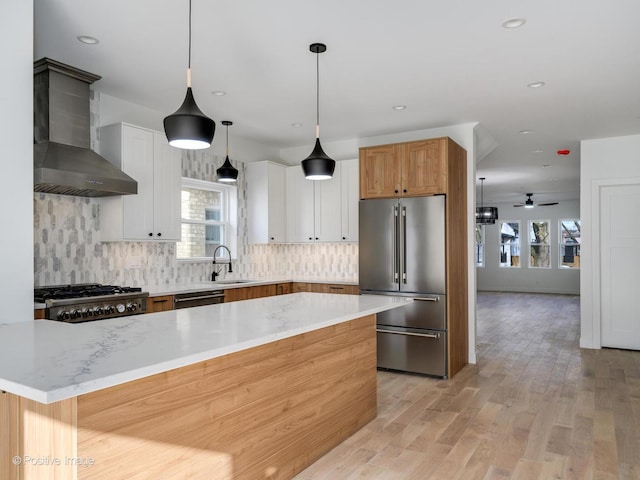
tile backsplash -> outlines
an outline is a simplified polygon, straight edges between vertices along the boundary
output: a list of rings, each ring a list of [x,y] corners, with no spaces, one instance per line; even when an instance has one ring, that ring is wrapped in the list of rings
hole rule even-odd
[[[171,242],[100,242],[100,199],[40,193],[34,193],[34,278],[36,286],[84,283],[97,283],[138,286],[209,281],[212,269],[210,261],[178,261],[176,257],[176,244]],[[302,280],[345,281],[358,282],[358,244],[302,244],[254,245],[247,242],[246,187],[244,162],[231,161],[238,170],[238,242],[233,275],[225,274],[224,278],[293,278]],[[203,151],[184,151],[182,158],[182,176],[211,181],[216,181],[215,171],[223,163],[223,158]],[[99,124],[99,97],[91,94],[92,149],[99,151],[99,130],[93,126]]]

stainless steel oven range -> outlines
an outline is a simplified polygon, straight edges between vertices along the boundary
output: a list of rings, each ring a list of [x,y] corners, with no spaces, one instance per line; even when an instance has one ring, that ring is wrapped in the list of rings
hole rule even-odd
[[[142,292],[142,288],[132,287],[124,287],[96,284],[77,284],[73,285],[66,285],[39,287],[34,290],[34,302],[46,304],[45,319],[74,323],[84,322],[145,313],[148,292]]]

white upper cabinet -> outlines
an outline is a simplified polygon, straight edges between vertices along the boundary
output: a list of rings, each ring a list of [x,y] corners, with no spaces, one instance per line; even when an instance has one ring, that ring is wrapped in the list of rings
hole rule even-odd
[[[359,222],[358,218],[359,212],[359,164],[358,159],[337,162],[341,168],[340,176],[341,182],[341,240],[347,242],[358,242]]]
[[[129,240],[134,241],[150,240],[163,241],[180,241],[181,231],[181,151],[169,146],[163,133],[122,123],[101,127],[100,132],[100,151],[103,156],[138,182],[138,194],[100,198],[101,232],[103,241]]]
[[[267,161],[246,163],[248,231],[248,242],[253,243],[285,243],[286,238],[285,201],[286,201],[285,174],[286,166]]]
[[[295,243],[357,241],[358,229],[358,177],[359,173],[357,160],[350,160],[337,162],[333,177],[329,180],[317,181],[306,180],[300,167],[296,166],[287,168],[287,241]]]

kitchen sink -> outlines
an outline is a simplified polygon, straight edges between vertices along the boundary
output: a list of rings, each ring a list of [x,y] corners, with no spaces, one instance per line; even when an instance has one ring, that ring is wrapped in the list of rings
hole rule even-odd
[[[211,283],[217,284],[224,285],[236,284],[240,284],[256,282],[255,280],[217,280]]]

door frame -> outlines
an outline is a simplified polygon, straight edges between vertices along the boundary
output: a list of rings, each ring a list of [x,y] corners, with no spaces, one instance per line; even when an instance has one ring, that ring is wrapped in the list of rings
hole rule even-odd
[[[603,187],[618,186],[629,186],[640,185],[640,177],[631,177],[627,178],[618,178],[596,179],[591,181],[591,212],[592,216],[591,239],[592,252],[590,256],[592,263],[591,267],[592,269],[591,282],[592,290],[591,301],[592,323],[592,344],[590,348],[602,349],[602,337],[601,284],[602,256],[600,235],[601,229],[600,200]],[[581,265],[581,270],[584,266],[585,265]]]

